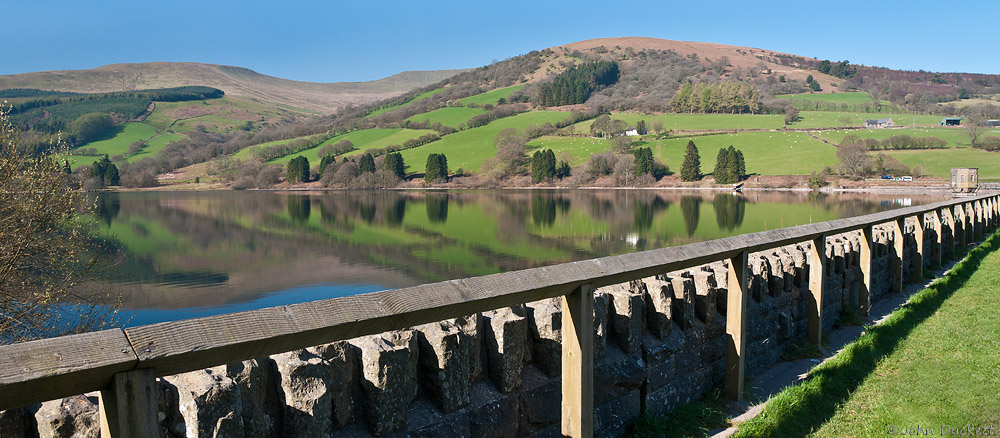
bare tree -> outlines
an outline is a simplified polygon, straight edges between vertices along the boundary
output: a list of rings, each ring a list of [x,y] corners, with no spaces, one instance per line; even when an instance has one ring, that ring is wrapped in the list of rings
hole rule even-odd
[[[971,115],[966,118],[965,131],[970,141],[970,145],[975,148],[977,146],[976,142],[982,134],[986,132],[985,121],[983,118],[977,115]]]
[[[862,178],[870,174],[871,170],[871,159],[866,146],[862,143],[852,143],[841,143],[838,147],[837,156],[840,161],[840,168],[845,174],[855,178]]]

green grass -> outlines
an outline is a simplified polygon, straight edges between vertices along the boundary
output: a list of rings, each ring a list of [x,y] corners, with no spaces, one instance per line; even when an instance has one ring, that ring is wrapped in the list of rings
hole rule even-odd
[[[414,122],[421,122],[426,121],[432,124],[439,122],[443,125],[458,128],[463,125],[470,119],[475,116],[481,114],[486,113],[486,110],[479,108],[453,107],[447,107],[414,116],[407,120]]]
[[[727,426],[728,422],[722,408],[721,391],[715,391],[701,400],[696,400],[679,407],[665,417],[654,417],[647,415],[640,416],[632,427],[632,436],[637,438],[654,437],[705,437],[711,429]]]
[[[652,148],[654,155],[667,164],[673,172],[679,172],[688,141],[693,140],[699,150],[702,174],[708,174],[713,171],[718,150],[732,145],[743,152],[748,174],[773,175],[800,174],[800,175],[822,170],[826,166],[835,167],[838,162],[835,148],[816,140],[801,132],[756,132],[748,133],[713,135],[652,141],[645,145]]]
[[[332,138],[315,147],[293,154],[271,160],[270,162],[284,165],[293,158],[300,155],[308,158],[312,164],[317,164],[319,160],[318,152],[323,146],[335,144],[344,140],[351,141],[356,149],[341,156],[348,157],[360,155],[371,149],[380,148],[391,145],[401,145],[404,141],[417,138],[435,131],[429,130],[418,130],[393,128],[391,129],[372,129],[355,131]]]
[[[566,119],[568,113],[555,111],[533,111],[506,118],[497,120],[487,125],[458,132],[444,137],[440,140],[420,147],[403,151],[402,154],[410,172],[423,172],[427,157],[430,153],[444,153],[448,161],[449,170],[453,171],[461,167],[468,171],[479,171],[484,160],[495,155],[496,149],[493,143],[493,139],[500,130],[507,128],[515,128],[522,130],[529,126],[555,122]]]
[[[588,137],[574,137],[544,136],[527,143],[528,155],[532,154],[537,149],[551,149],[558,156],[564,152],[568,152],[573,158],[570,162],[571,166],[576,166],[582,164],[587,161],[592,154],[606,152],[608,148],[608,144],[606,140],[598,138]]]
[[[390,106],[376,110],[368,114],[369,117],[374,116],[380,115],[385,113],[390,112],[403,107],[411,103],[417,102],[426,98],[434,95],[444,90],[446,88],[439,88],[417,95],[411,100],[407,102],[401,104]]]
[[[950,169],[957,167],[978,167],[980,180],[995,180],[1000,177],[1000,154],[971,148],[956,148],[958,149],[936,150],[888,151],[887,154],[910,166],[921,166],[923,173],[940,178],[950,178]]]
[[[462,105],[477,104],[475,105],[496,104],[500,98],[507,98],[512,93],[523,88],[524,85],[516,85],[510,87],[502,88],[461,99],[459,101]]]
[[[999,426],[1000,412],[996,391],[1000,386],[1000,375],[995,368],[1000,359],[1000,321],[991,310],[1000,307],[1000,298],[995,285],[1000,283],[1000,253],[996,252],[1000,236],[995,234],[952,269],[949,274],[913,296],[908,303],[888,317],[882,324],[868,328],[864,334],[833,358],[811,370],[808,377],[799,384],[783,391],[770,400],[763,412],[740,426],[738,437],[863,436],[888,436],[894,426],[918,425],[940,431],[940,425],[960,426]]]
[[[875,119],[892,118],[897,126],[911,126],[915,123],[919,125],[931,125],[936,126],[940,123],[941,117],[932,115],[908,114],[880,113],[821,111],[800,111],[798,121],[792,123],[789,127],[798,129],[811,128],[823,128],[847,126],[862,126],[865,119]],[[841,119],[847,117],[847,125]]]
[[[639,120],[645,120],[649,130],[652,131],[652,120],[662,120],[664,129],[677,131],[682,130],[745,129],[778,129],[783,126],[784,116],[780,115],[719,114],[666,114],[648,115],[633,113],[611,113],[612,119],[622,120],[634,127]],[[574,124],[577,133],[588,133],[593,119]]]
[[[69,158],[74,167],[81,165],[89,165],[98,160],[105,154],[111,156],[127,154],[130,145],[135,142],[149,139],[156,134],[155,128],[143,122],[132,122],[116,126],[99,140],[85,144],[74,150],[95,148],[97,151],[98,156],[94,157],[88,156],[72,156]]]
[[[865,92],[841,92],[839,93],[811,94],[810,93],[798,94],[776,95],[775,99],[786,99],[794,101],[815,101],[835,103],[858,104],[865,104],[872,103],[871,97]],[[891,104],[890,102],[883,100],[882,104]]]
[[[850,130],[838,130],[817,132],[816,135],[821,138],[838,144],[845,137],[849,135],[853,135],[863,139],[866,138],[872,138],[882,140],[895,135],[908,135],[912,137],[928,137],[932,136],[940,138],[948,142],[948,147],[969,147],[969,138],[964,130],[949,128],[919,128],[915,129],[907,128],[901,129],[872,129]]]

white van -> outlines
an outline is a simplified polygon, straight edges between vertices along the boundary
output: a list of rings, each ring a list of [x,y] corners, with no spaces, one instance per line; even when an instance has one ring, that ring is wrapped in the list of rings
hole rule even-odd
[[[902,181],[907,182],[911,182],[913,181],[913,177],[911,176],[903,176],[902,179]]]

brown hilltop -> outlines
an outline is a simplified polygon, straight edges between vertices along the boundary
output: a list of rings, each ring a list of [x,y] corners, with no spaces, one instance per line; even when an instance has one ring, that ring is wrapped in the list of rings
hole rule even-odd
[[[321,113],[330,113],[349,104],[361,105],[398,95],[445,79],[463,70],[409,71],[373,81],[361,82],[320,83],[289,80],[261,74],[247,68],[188,62],[151,62],[147,63],[113,64],[86,70],[49,71],[8,75],[0,75],[0,88],[31,88],[77,92],[108,92],[196,85],[215,87],[230,95],[315,111]]]
[[[840,83],[841,79],[812,70],[806,66],[784,65],[777,62],[779,56],[789,56],[797,58],[801,56],[757,48],[702,42],[679,41],[645,37],[618,37],[585,40],[551,48],[558,53],[578,50],[582,52],[593,51],[602,47],[610,52],[620,52],[630,48],[635,51],[648,50],[671,50],[683,55],[697,54],[702,62],[716,62],[724,56],[727,57],[731,66],[748,69],[763,65],[765,69],[770,69],[777,75],[783,75],[790,79],[804,80],[810,75],[820,82],[824,93],[836,90],[831,84]]]

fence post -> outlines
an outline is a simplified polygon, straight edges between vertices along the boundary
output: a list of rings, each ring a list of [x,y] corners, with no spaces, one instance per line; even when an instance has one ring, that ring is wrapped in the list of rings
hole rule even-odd
[[[157,387],[154,368],[145,368],[118,373],[114,377],[111,388],[100,391],[99,402],[101,438],[137,437],[147,437],[154,438],[158,436]]]
[[[944,250],[943,243],[944,241],[942,235],[943,229],[941,216],[938,210],[934,210],[929,212],[932,222],[932,227],[935,233],[936,239],[936,248],[934,256],[933,266],[939,269],[942,265],[942,254]]]
[[[916,247],[913,264],[913,273],[911,278],[911,282],[918,283],[922,281],[923,277],[924,243],[924,214],[918,214],[914,216],[915,222],[914,236],[916,243]]]
[[[871,305],[872,267],[873,233],[873,229],[872,225],[867,225],[861,229],[860,250],[860,268],[862,276],[859,286],[858,303],[858,313],[862,316],[868,315]]]
[[[592,284],[584,284],[572,292],[562,297],[562,398],[561,429],[563,436],[576,437],[593,437],[593,364],[594,356],[593,349],[594,327],[594,288]]]
[[[899,293],[903,291],[903,278],[904,246],[905,216],[894,220],[894,248],[897,256],[893,259],[893,266],[894,280],[891,291]]]
[[[728,284],[726,317],[727,346],[726,353],[726,373],[725,377],[726,397],[731,400],[739,401],[743,399],[743,393],[746,351],[747,301],[747,291],[748,252],[744,250],[728,260]]]
[[[826,255],[825,251],[826,243],[826,236],[824,234],[817,237],[812,240],[812,251],[810,252],[808,261],[809,267],[809,285],[810,297],[808,307],[808,312],[807,339],[818,346],[822,344],[822,318]]]

